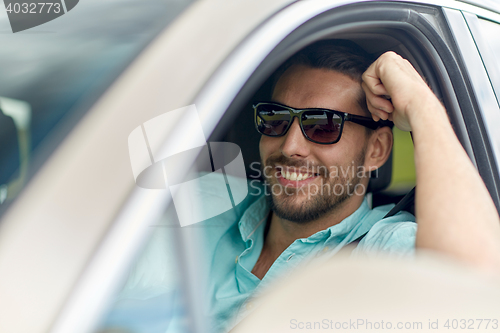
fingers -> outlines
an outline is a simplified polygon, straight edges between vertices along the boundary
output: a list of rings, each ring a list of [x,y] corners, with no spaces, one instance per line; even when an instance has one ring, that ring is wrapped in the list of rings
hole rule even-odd
[[[362,87],[365,92],[368,110],[370,111],[374,120],[384,119],[385,120],[392,120],[399,129],[407,131],[412,129],[411,124],[422,117],[417,116],[423,112],[430,112],[428,107],[424,105],[433,98],[437,101],[437,99],[431,90],[409,61],[405,59],[393,52],[389,51],[381,55],[366,71],[362,77]],[[387,96],[390,96],[391,100],[387,100]]]
[[[376,121],[381,120],[379,119],[387,120],[394,109],[393,104],[385,97],[390,95],[380,78],[378,73],[379,59],[376,60],[365,72],[362,77],[362,87],[365,92],[368,109],[372,114],[372,118]]]
[[[362,76],[362,80],[366,83],[367,87],[373,94],[381,96],[386,95],[391,95],[394,90],[400,88],[401,78],[410,76],[411,78],[415,73],[419,77],[409,62],[396,53],[390,51],[383,54],[373,63],[369,67]]]
[[[376,72],[376,62],[375,62],[366,70],[362,77],[362,79],[366,86],[366,88],[370,90],[373,94],[378,95],[389,95],[388,91],[387,91],[382,82],[378,76]]]
[[[368,109],[372,114],[372,118],[376,121],[380,119],[387,120],[391,114],[395,110],[391,102],[385,98],[385,95],[381,96],[374,93],[364,81],[361,86],[365,92],[367,105]],[[380,88],[379,91],[383,91]]]

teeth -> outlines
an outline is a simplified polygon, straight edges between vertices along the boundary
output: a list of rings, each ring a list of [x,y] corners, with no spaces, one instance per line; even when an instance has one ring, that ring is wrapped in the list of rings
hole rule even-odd
[[[284,179],[295,181],[300,181],[305,180],[314,176],[316,175],[304,174],[293,172],[286,171],[282,170],[282,175]]]

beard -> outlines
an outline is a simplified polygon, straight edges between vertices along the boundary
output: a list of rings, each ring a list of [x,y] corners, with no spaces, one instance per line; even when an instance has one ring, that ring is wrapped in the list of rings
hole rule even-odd
[[[307,165],[302,161],[292,160],[282,155],[276,158],[267,158],[266,165],[268,169],[270,165],[274,171],[274,175],[267,175],[263,167],[263,173],[265,180],[267,199],[272,211],[280,218],[299,224],[305,224],[316,220],[342,207],[351,196],[356,195],[364,194],[366,189],[361,183],[362,178],[367,176],[364,172],[364,162],[365,148],[361,152],[351,164],[346,166],[332,166],[330,170],[324,166],[315,166]],[[280,184],[276,178],[277,177],[276,164],[297,170],[313,170],[321,181],[319,185],[315,183],[310,183],[299,188],[286,187]],[[362,186],[362,193],[357,189]],[[332,168],[338,172],[331,173]],[[264,166],[264,162],[260,165]]]

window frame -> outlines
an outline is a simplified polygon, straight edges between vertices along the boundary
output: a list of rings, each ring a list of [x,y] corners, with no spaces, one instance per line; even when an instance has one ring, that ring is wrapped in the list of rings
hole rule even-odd
[[[464,116],[468,117],[467,122],[475,127],[475,131],[471,131],[471,138],[475,144],[475,153],[479,158],[477,165],[479,171],[492,197],[498,211],[500,211],[499,187],[500,181],[499,169],[500,163],[500,134],[496,129],[500,124],[500,110],[492,86],[467,22],[465,13],[456,9],[444,8],[443,11],[453,36],[455,47],[455,56],[464,77],[470,101],[473,105],[471,113],[464,112]]]

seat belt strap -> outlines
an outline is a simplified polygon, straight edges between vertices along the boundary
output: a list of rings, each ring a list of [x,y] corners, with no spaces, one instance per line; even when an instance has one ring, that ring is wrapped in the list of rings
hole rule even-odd
[[[399,212],[406,209],[407,208],[414,202],[415,196],[415,191],[416,187],[415,187],[409,192],[383,217],[385,218],[393,216]]]
[[[387,218],[393,216],[399,212],[406,209],[407,208],[414,202],[415,195],[415,191],[416,187],[415,187],[409,192],[382,218]],[[361,235],[359,237],[352,241],[347,244],[353,244],[351,245],[357,246],[360,241],[364,238],[369,231],[368,229],[368,231]]]

